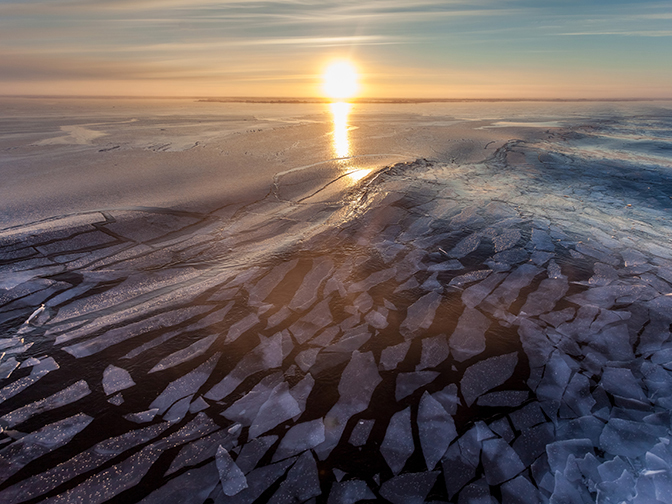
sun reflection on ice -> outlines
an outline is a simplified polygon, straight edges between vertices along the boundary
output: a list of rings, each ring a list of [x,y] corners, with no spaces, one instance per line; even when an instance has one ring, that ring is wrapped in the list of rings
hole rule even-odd
[[[333,120],[334,127],[333,138],[333,149],[336,157],[341,158],[350,157],[350,149],[348,133],[348,118],[351,108],[351,104],[344,102],[336,102],[330,104]]]
[[[349,102],[335,102],[330,104],[333,120],[334,129],[333,134],[333,146],[334,157],[340,160],[344,170],[351,181],[356,182],[360,180],[370,173],[371,169],[364,169],[353,166],[350,159],[352,155],[349,138],[349,132],[348,119],[352,106]]]

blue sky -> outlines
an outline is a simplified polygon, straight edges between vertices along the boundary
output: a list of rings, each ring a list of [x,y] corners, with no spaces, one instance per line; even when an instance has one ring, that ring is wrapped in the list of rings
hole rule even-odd
[[[672,1],[639,1],[447,0],[346,0],[337,2],[305,0],[256,1],[172,0],[0,0],[0,94],[78,94],[214,96],[314,96],[320,94],[320,77],[327,63],[334,58],[350,58],[360,71],[363,95],[386,97],[548,98],[672,97]]]

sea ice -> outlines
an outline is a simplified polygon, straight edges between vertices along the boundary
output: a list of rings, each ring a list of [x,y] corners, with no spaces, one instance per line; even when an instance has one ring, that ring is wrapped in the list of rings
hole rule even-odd
[[[399,474],[403,468],[406,462],[413,452],[415,448],[412,434],[410,406],[394,414],[389,423],[384,440],[380,447],[380,451],[394,475]]]
[[[432,394],[432,397],[439,402],[450,415],[455,415],[458,407],[461,403],[458,397],[458,389],[456,384],[451,383],[442,390]]]
[[[228,451],[220,445],[217,450],[216,457],[216,465],[225,496],[231,496],[235,495],[244,489],[248,487],[247,479],[243,473],[231,457]]]
[[[108,403],[115,405],[115,406],[119,406],[124,403],[124,399],[122,393],[118,393],[108,398]]]
[[[646,423],[620,418],[611,417],[605,426],[600,436],[600,447],[606,452],[613,455],[619,455],[632,458],[641,457],[657,443],[659,438],[667,435],[667,426],[655,426],[649,423]]]
[[[151,408],[151,409],[140,412],[124,415],[124,419],[137,423],[144,423],[152,421],[153,419],[160,410],[157,408]]]
[[[484,279],[492,273],[492,270],[487,270],[480,270],[474,271],[452,278],[448,285],[453,286],[459,288],[466,284],[476,282]]]
[[[500,272],[490,275],[486,278],[478,283],[467,288],[462,294],[462,301],[466,307],[473,309],[483,301],[504,279],[509,274]]]
[[[230,451],[236,445],[240,431],[230,428],[227,430],[219,430],[188,444],[182,448],[174,459],[165,474],[169,475],[185,467],[197,465],[204,461],[215,457],[217,449],[221,446]],[[181,444],[184,440],[180,439],[170,444],[174,445]],[[214,429],[208,428],[201,432],[206,434]],[[203,435],[200,431],[188,437]]]
[[[273,456],[273,462],[296,455],[302,452],[313,448],[325,441],[325,430],[322,418],[294,425],[284,436],[279,446]]]
[[[260,319],[256,313],[250,313],[245,317],[237,322],[231,325],[228,332],[226,337],[225,342],[228,343],[235,341],[244,333],[259,323]]]
[[[289,390],[290,395],[291,395],[297,403],[301,414],[305,411],[306,405],[307,400],[313,388],[315,381],[312,375],[309,373],[304,376],[302,380]]]
[[[14,381],[0,390],[0,403],[4,403],[3,402],[29,387],[50,372],[60,368],[52,357],[48,357],[41,360],[40,363],[34,366],[29,375]]]
[[[459,259],[469,254],[477,249],[480,244],[481,240],[481,236],[477,233],[473,233],[461,240],[453,249],[449,251],[448,255],[455,258]]]
[[[509,249],[517,244],[521,238],[521,234],[519,230],[514,228],[504,230],[500,233],[493,237],[492,240],[495,246],[495,251],[500,252]]]
[[[398,373],[396,380],[395,399],[398,401],[410,395],[418,389],[431,382],[439,376],[440,372],[426,371],[416,371],[418,372],[402,373]]]
[[[77,486],[65,492],[44,501],[53,504],[77,502],[85,502],[89,504],[98,504],[111,499],[122,492],[138,484],[163,452],[153,445],[149,445],[137,453],[110,467],[95,474]]]
[[[529,392],[525,391],[511,390],[495,392],[483,395],[478,398],[477,403],[479,406],[500,407],[518,407],[529,398]]]
[[[346,331],[354,327],[360,322],[360,315],[355,315],[346,319],[346,321],[342,322],[340,327],[336,326],[327,327],[323,332],[311,340],[310,344],[314,346],[327,347],[339,333],[342,330]]]
[[[166,422],[136,430],[105,440],[78,454],[66,461],[44,472],[28,478],[0,492],[0,500],[8,502],[21,502],[35,498],[53,489],[77,476],[97,467],[135,446],[146,443],[157,436],[169,426]]]
[[[205,466],[187,471],[177,477],[172,479],[165,485],[155,490],[140,502],[143,504],[179,504],[208,502],[208,497],[220,481],[215,461],[205,465]]]
[[[542,270],[536,266],[530,263],[525,263],[518,267],[511,273],[504,280],[483,302],[499,310],[507,309],[517,299],[521,289],[530,285],[533,280]]]
[[[91,391],[86,381],[81,380],[46,398],[34,402],[13,410],[1,417],[0,422],[4,427],[11,428],[22,423],[35,415],[75,402],[91,393]]]
[[[282,382],[272,390],[267,400],[260,406],[259,411],[252,424],[249,431],[250,437],[254,438],[260,435],[295,416],[299,415],[302,411],[299,407],[298,403],[290,393],[288,382]]]
[[[295,361],[296,363],[303,372],[307,372],[315,363],[318,353],[323,349],[319,348],[310,348],[300,353],[296,356]]]
[[[416,367],[416,371],[420,371],[424,369],[435,367],[445,361],[449,355],[450,349],[445,335],[443,334],[437,336],[423,339],[420,363]]]
[[[476,466],[462,455],[458,443],[453,443],[448,449],[442,461],[442,465],[446,489],[450,499],[462,489],[466,483],[473,479],[476,474]]]
[[[209,309],[209,306],[193,306],[186,308],[177,309],[167,313],[161,313],[144,320],[106,331],[104,334],[74,345],[63,347],[65,351],[77,358],[81,358],[95,354],[109,347],[125,341],[155,329],[168,327],[176,325]],[[116,313],[97,318],[94,322],[89,323],[79,330],[75,330],[56,338],[56,344],[58,344],[91,334],[101,327],[119,322],[120,315]]]
[[[365,445],[368,440],[370,434],[373,427],[376,421],[372,419],[370,420],[359,420],[356,424],[353,430],[349,439],[349,443],[355,446],[361,446]]]
[[[410,340],[402,343],[383,349],[380,358],[380,365],[383,370],[395,370],[399,363],[403,361],[410,347],[411,343]]]
[[[134,386],[135,384],[127,370],[111,365],[110,365],[103,371],[103,388],[106,395],[110,395],[114,393]]]
[[[434,292],[430,292],[408,307],[406,319],[402,323],[399,330],[402,335],[406,338],[411,338],[416,335],[419,329],[428,329],[431,325],[434,319],[435,313],[441,301],[441,294]]]
[[[227,504],[253,504],[274,482],[278,480],[295,461],[294,459],[289,459],[274,464],[258,468],[247,475],[248,488],[243,490],[234,496],[216,502],[218,503],[223,501]],[[287,500],[282,502],[291,502],[291,500]]]
[[[514,426],[517,430],[522,431],[531,427],[545,422],[546,418],[542,410],[537,402],[531,402],[519,409],[510,413],[509,417]]]
[[[389,325],[387,318],[389,313],[387,309],[383,307],[381,307],[376,310],[370,311],[365,317],[365,321],[370,325],[376,329],[381,330],[385,328]]]
[[[11,357],[1,364],[0,365],[0,379],[6,379],[10,377],[13,372],[20,364],[14,357]]]
[[[289,330],[299,344],[303,344],[315,335],[317,332],[333,322],[333,318],[329,306],[329,299],[323,299],[307,314],[301,319],[290,326]]]
[[[259,335],[260,342],[258,346],[244,356],[230,373],[217,384],[212,387],[204,396],[208,399],[219,401],[231,394],[243,381],[254,373],[279,367],[282,363],[283,357],[282,347],[283,333],[278,333],[268,338]]]
[[[428,392],[425,392],[420,401],[418,412],[418,426],[420,442],[425,460],[428,470],[432,471],[438,462],[443,456],[451,442],[457,435],[453,419],[446,411],[439,402],[434,399]]]
[[[440,471],[432,471],[434,472],[408,473],[396,476],[383,483],[380,490],[380,494],[391,503],[396,504],[422,504],[433,486]]]
[[[512,429],[510,424],[506,417],[503,417],[490,423],[488,426],[492,432],[498,435],[508,443],[514,440],[515,436]]]
[[[517,352],[489,358],[472,365],[465,371],[460,384],[461,391],[467,405],[470,406],[482,394],[502,384],[512,376],[518,361]]]
[[[219,336],[218,333],[210,336],[200,339],[186,348],[173,353],[164,358],[147,372],[149,374],[167,369],[178,365],[193,359],[205,353]]]
[[[512,478],[525,469],[525,467],[515,451],[502,439],[484,439],[482,446],[482,456],[481,458],[485,473],[486,480],[489,485],[497,485]]]
[[[521,475],[501,485],[502,500],[502,504],[537,504],[544,501],[538,489],[527,479]]]
[[[546,451],[548,458],[548,463],[551,470],[551,474],[562,473],[564,471],[569,455],[573,455],[577,458],[582,458],[587,454],[594,454],[592,442],[588,439],[571,439],[552,442],[546,446]]]
[[[324,460],[338,443],[350,417],[368,408],[372,394],[382,379],[378,373],[372,352],[361,353],[355,350],[351,359],[341,375],[338,390],[340,397],[338,401],[324,417],[325,431],[325,441],[315,449],[320,459]]]
[[[173,404],[163,417],[164,420],[172,423],[176,423],[182,420],[189,411],[191,401],[193,397],[193,394],[179,400]]]
[[[278,286],[287,274],[298,264],[298,259],[293,260],[288,262],[284,262],[274,267],[268,274],[263,277],[252,287],[247,287],[250,305],[254,306],[258,305],[265,300],[274,288]]]
[[[531,240],[536,250],[547,251],[553,252],[555,250],[555,246],[547,232],[537,229],[532,230]]]
[[[454,359],[460,362],[479,354],[485,350],[486,341],[485,334],[491,323],[489,319],[478,310],[466,307],[458,320],[457,327],[450,337],[449,344],[453,354]]]
[[[600,382],[601,386],[608,392],[614,395],[635,399],[641,401],[646,401],[647,397],[638,382],[629,369],[621,368],[608,367],[604,367]]]
[[[369,275],[367,278],[362,281],[353,283],[348,287],[348,292],[352,293],[361,292],[368,292],[374,287],[395,277],[397,273],[397,267],[387,269],[378,271]]]
[[[187,396],[195,394],[206,381],[214,369],[221,354],[218,352],[211,357],[205,362],[192,371],[172,382],[168,384],[163,391],[150,405],[150,409],[154,408],[158,408],[158,414],[163,414],[174,402]]]
[[[542,407],[552,420],[555,418],[561,403],[562,397],[567,386],[572,372],[570,368],[562,357],[560,351],[555,350],[551,356],[549,361],[546,366],[542,380],[536,390],[536,393]]]
[[[575,373],[567,385],[563,398],[563,402],[579,416],[589,415],[593,407],[596,403],[590,392],[590,381],[586,376],[580,373]]]
[[[359,480],[349,480],[344,482],[337,482],[332,485],[327,504],[354,504],[363,500],[375,500],[376,497],[367,485],[365,481]]]
[[[569,287],[566,279],[549,279],[543,279],[537,290],[527,298],[526,302],[520,310],[520,315],[531,316],[537,316],[543,313],[551,312],[556,304],[566,293]]]
[[[24,436],[3,449],[0,453],[0,482],[3,482],[33,460],[38,458],[70,442],[73,437],[80,432],[93,421],[92,417],[81,413],[76,415],[47,425],[34,432]]]
[[[231,420],[239,422],[243,425],[247,426],[251,425],[257,415],[259,410],[269,397],[273,389],[283,381],[283,374],[278,372],[265,377],[246,394],[235,402],[221,414]]]
[[[253,439],[244,444],[236,460],[236,463],[243,473],[247,474],[252,471],[271,446],[277,441],[278,436],[270,435]]]
[[[358,295],[353,302],[353,306],[357,309],[357,311],[363,314],[367,313],[373,307],[374,303],[373,298],[365,291]]]
[[[288,472],[286,477],[276,492],[269,500],[269,504],[281,504],[293,502],[304,502],[313,497],[318,497],[321,493],[319,481],[317,465],[311,451],[305,451],[298,459]]]

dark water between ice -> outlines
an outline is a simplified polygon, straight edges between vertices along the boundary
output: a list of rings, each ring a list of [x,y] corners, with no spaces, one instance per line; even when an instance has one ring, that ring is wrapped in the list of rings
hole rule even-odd
[[[85,213],[6,231],[2,237],[0,404],[0,501],[5,502],[192,502],[196,503],[311,502],[604,502],[663,503],[672,501],[672,448],[670,444],[672,394],[672,111],[660,107],[645,115],[563,123],[530,142],[513,139],[482,163],[464,164],[420,160],[373,171],[349,187],[317,185],[313,194],[296,188],[311,177],[278,177],[268,197],[224,219],[205,213],[148,209]]]

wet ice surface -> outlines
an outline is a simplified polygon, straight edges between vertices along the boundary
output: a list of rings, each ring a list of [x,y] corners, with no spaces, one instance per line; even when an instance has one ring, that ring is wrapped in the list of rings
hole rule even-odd
[[[370,174],[338,194],[321,192],[300,204],[280,178],[268,197],[226,215],[150,209],[82,213],[3,232],[1,237],[0,322],[0,500],[4,502],[342,502],[599,502],[666,503],[671,496],[672,328],[672,115],[659,108],[644,116],[615,116],[599,121],[573,117],[521,139],[515,132],[496,150],[484,152],[482,162],[419,161],[391,166]]]

